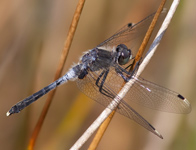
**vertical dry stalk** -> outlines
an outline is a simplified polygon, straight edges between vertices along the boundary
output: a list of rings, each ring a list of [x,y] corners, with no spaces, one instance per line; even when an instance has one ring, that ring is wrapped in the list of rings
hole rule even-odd
[[[72,22],[70,26],[69,32],[66,40],[64,46],[61,56],[59,64],[54,78],[54,81],[58,79],[60,76],[62,72],[64,64],[68,54],[69,49],[71,45],[74,35],[74,34],[76,30],[79,19],[84,5],[85,0],[79,0],[78,5],[77,4],[76,10],[73,17]],[[54,88],[54,90],[50,92],[47,99],[41,114],[37,123],[35,127],[32,135],[28,146],[28,150],[33,150],[36,140],[41,128],[47,113],[50,105],[56,91]]]
[[[150,25],[148,30],[140,47],[136,55],[133,67],[134,69],[135,64],[139,61],[147,45],[153,31],[156,23],[158,19],[158,18],[162,11],[165,3],[166,1],[167,0],[162,0],[160,5]],[[112,111],[112,112],[107,118],[101,125],[98,130],[92,142],[91,143],[91,144],[88,149],[88,150],[92,150],[96,149],[105,131],[113,117],[114,113],[115,115],[115,110]]]

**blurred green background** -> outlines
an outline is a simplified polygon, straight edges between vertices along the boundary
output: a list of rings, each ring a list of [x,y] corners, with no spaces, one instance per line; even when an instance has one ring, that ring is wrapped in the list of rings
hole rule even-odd
[[[67,33],[78,1],[71,1],[59,0],[55,1],[23,0],[17,0],[13,1],[5,0],[1,0],[0,5],[0,149],[7,150],[19,150],[26,149],[28,142],[41,111],[47,96],[45,96],[35,103],[18,114],[7,117],[5,115],[12,105],[29,95],[47,85],[53,80]],[[181,1],[176,13],[155,55],[141,77],[178,92],[185,96],[192,104],[192,111],[189,115],[179,114],[174,114],[157,111],[138,106],[134,107],[137,111],[149,121],[163,135],[164,139],[162,140],[134,122],[118,114],[115,115],[110,125],[100,143],[98,149],[127,150],[133,149],[142,150],[196,150],[196,114],[194,101],[196,97],[195,91],[196,85],[196,63],[195,59],[196,55],[196,13],[195,9],[196,1]],[[137,22],[157,10],[160,0],[126,0],[116,1],[108,0],[86,1],[64,70],[64,74],[69,69],[73,62],[77,62],[83,52],[94,47],[115,32],[122,26],[131,21]],[[70,148],[81,135],[101,112],[103,107],[88,98],[80,92],[74,82],[69,82],[58,89],[40,133],[35,146],[35,150],[62,150]],[[87,149],[92,139],[91,138],[81,149]],[[165,7],[169,9],[170,1]]]

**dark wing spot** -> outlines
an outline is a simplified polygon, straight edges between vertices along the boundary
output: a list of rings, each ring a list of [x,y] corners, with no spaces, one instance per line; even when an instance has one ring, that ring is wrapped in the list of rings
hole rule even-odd
[[[128,25],[126,26],[131,27],[132,25],[132,23],[128,23]]]
[[[183,100],[185,99],[182,95],[178,94],[178,97]]]

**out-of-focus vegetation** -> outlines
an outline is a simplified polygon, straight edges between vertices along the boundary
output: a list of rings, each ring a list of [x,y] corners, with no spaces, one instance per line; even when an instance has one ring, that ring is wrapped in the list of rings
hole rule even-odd
[[[5,114],[12,105],[29,95],[47,85],[52,81],[69,27],[77,2],[75,1],[37,1],[39,0],[29,1],[20,0],[14,1],[2,0],[0,3],[0,134],[0,144],[1,149],[12,150],[20,150],[26,148],[33,129],[39,116],[47,96],[45,96],[35,103],[18,114],[6,118]],[[195,1],[181,1],[177,11],[154,57],[149,65],[143,73],[143,77],[168,88],[177,91],[186,97],[192,104],[193,111],[189,115],[173,114],[156,111],[134,105],[134,108],[150,122],[151,122],[164,137],[163,141],[132,121],[118,114],[115,115],[98,148],[99,149],[125,150],[127,149],[152,150],[156,149],[163,150],[192,150],[196,149],[196,121],[195,116],[196,82],[195,78],[196,72],[196,63],[195,59],[196,55],[196,36]],[[143,0],[128,0],[115,1],[109,0],[100,0],[98,1],[86,1],[65,67],[64,72],[66,72],[73,62],[77,62],[82,53],[88,49],[93,48],[125,24],[131,21],[136,22],[147,16],[156,10],[160,2],[156,0],[141,1]],[[58,89],[54,100],[50,108],[44,124],[42,128],[35,147],[36,150],[41,150],[45,149],[50,150],[56,149],[61,150],[70,148],[71,146],[100,113],[103,107],[89,99],[80,92],[74,82],[69,82]],[[90,139],[81,149],[86,149],[91,141]],[[170,4],[168,2],[165,8],[169,8]]]

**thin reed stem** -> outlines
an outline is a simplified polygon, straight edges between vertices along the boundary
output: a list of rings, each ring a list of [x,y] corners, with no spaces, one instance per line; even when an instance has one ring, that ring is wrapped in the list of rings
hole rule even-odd
[[[85,0],[79,0],[79,1],[74,14],[71,25],[70,26],[67,38],[65,42],[63,50],[61,55],[59,64],[54,78],[54,81],[58,79],[61,75],[69,50],[74,36],[74,34],[76,30],[81,13],[84,5]],[[34,148],[35,143],[37,139],[39,133],[42,126],[47,113],[54,96],[56,89],[55,89],[49,93],[45,104],[41,114],[37,123],[35,127],[32,135],[29,142],[28,149],[29,150],[33,150]]]

